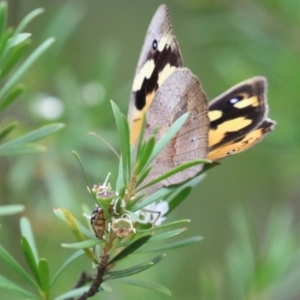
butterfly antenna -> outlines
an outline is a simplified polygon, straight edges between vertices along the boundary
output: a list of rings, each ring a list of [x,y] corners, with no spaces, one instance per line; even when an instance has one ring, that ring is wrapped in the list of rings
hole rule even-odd
[[[107,145],[109,149],[111,149],[114,154],[120,159],[120,155],[118,153],[109,142],[108,142],[102,137],[94,132],[89,132],[88,135],[90,135],[94,136],[98,138],[104,143],[106,144],[104,145]]]

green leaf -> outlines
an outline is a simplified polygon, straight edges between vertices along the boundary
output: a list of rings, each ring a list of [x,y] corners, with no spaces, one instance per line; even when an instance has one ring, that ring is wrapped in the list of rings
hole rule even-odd
[[[27,263],[29,267],[37,281],[39,287],[41,288],[41,284],[40,282],[38,269],[36,261],[34,256],[33,251],[30,246],[29,242],[27,241],[26,237],[23,236],[21,240],[21,244],[23,253]]]
[[[2,71],[0,75],[0,79],[2,79],[15,67],[25,54],[30,45],[30,41],[28,40],[29,41],[24,41],[23,43],[18,45],[12,49],[5,60],[4,65],[2,69]]]
[[[52,38],[48,39],[39,46],[23,63],[14,73],[7,81],[1,89],[0,92],[0,99],[4,97],[13,87],[28,70],[32,65],[50,46],[54,41],[54,40],[55,39]]]
[[[135,207],[133,206],[141,200],[141,199],[145,197],[145,195],[141,194],[139,195],[135,195],[134,198],[133,198],[128,202],[126,206],[126,210],[132,211],[132,207]]]
[[[7,106],[8,106],[19,96],[23,93],[24,89],[24,85],[19,84],[19,85],[14,86],[4,97],[0,103],[0,111],[4,110]],[[1,73],[0,75],[1,77]]]
[[[90,248],[98,244],[99,244],[99,239],[95,239],[97,238],[93,239],[87,240],[81,242],[75,243],[61,243],[62,247],[67,248],[79,249]]]
[[[139,175],[142,170],[143,170],[149,159],[152,153],[155,146],[155,137],[153,136],[152,135],[146,143],[145,141],[145,145],[139,156],[137,159],[136,166],[137,164],[136,172],[135,172],[137,176]]]
[[[109,264],[112,264],[122,259],[135,251],[147,242],[152,236],[153,235],[146,235],[138,239],[133,242],[127,247],[109,261]]]
[[[123,270],[111,271],[106,272],[106,276],[105,280],[109,280],[117,278],[125,277],[133,275],[141,272],[153,266],[163,259],[163,258],[167,255],[163,254],[156,257],[151,260],[144,263],[139,264],[133,267],[129,268]]]
[[[160,189],[153,194],[152,194],[144,200],[139,202],[133,207],[131,209],[132,212],[135,212],[142,209],[143,208],[154,202],[158,201],[165,198],[170,192],[171,191],[167,188],[164,188]]]
[[[49,267],[48,263],[46,259],[40,259],[38,266],[39,277],[41,284],[41,288],[43,296],[43,298],[48,299],[50,298],[50,280],[49,271]]]
[[[151,163],[155,158],[171,140],[172,140],[183,125],[187,119],[189,115],[189,113],[186,113],[180,117],[175,121],[167,132],[158,142],[155,146],[151,156],[149,159],[148,163]]]
[[[18,124],[17,122],[12,122],[9,124],[1,130],[0,131],[0,141],[4,139]]]
[[[171,212],[184,200],[185,200],[190,193],[192,189],[192,187],[187,187],[181,190],[177,193],[176,194],[169,203],[169,207],[168,212],[164,215],[167,216]]]
[[[169,187],[170,189],[174,189],[174,192],[169,195],[165,200],[166,201],[167,201],[169,205],[169,209],[167,213],[163,216],[166,216],[178,206],[189,194],[192,188],[193,187],[197,185],[204,179],[206,175],[201,173],[201,174],[184,183],[179,186]]]
[[[140,185],[148,175],[150,172],[152,168],[150,165],[149,167],[144,170],[143,171],[138,177],[138,179],[135,185],[137,189],[138,185],[139,187]]]
[[[30,223],[28,219],[24,217],[22,217],[20,221],[20,226],[22,237],[25,237],[26,240],[25,243],[26,248],[28,246],[29,248],[28,250],[31,254],[35,262],[35,266],[37,266],[39,259],[37,248],[35,242],[34,236]]]
[[[166,295],[171,296],[171,291],[167,288],[157,283],[156,283],[145,281],[129,278],[121,278],[116,280],[119,282],[139,287],[145,288],[159,292]]]
[[[37,16],[43,13],[44,11],[44,9],[43,8],[39,8],[32,11],[27,15],[25,16],[18,26],[15,31],[15,35],[17,35],[22,32],[27,25]]]
[[[125,184],[127,184],[129,180],[131,172],[131,149],[129,139],[129,129],[127,121],[124,115],[122,115],[119,109],[114,102],[111,101],[111,103],[116,123],[119,135],[119,139],[121,143],[121,156],[123,172],[124,179],[123,180]]]
[[[6,263],[18,274],[26,280],[32,284],[37,288],[38,288],[38,285],[36,283],[30,276],[18,263],[0,244],[0,256],[3,260]]]
[[[14,204],[16,205],[8,205],[0,206],[0,216],[7,215],[11,215],[21,212],[25,210],[25,206],[24,205],[20,205]]]
[[[173,237],[180,234],[181,233],[187,230],[187,228],[180,228],[182,229],[178,229],[162,233],[163,234],[158,234],[154,235],[150,241],[148,242],[150,243],[159,241],[169,238]]]
[[[56,300],[62,300],[71,299],[79,297],[89,290],[90,287],[88,286],[84,286],[76,289],[72,289],[72,290],[65,293],[53,299]]]
[[[75,238],[78,242],[82,242],[86,240],[85,239],[78,225],[77,221],[69,211],[63,208],[61,210],[63,213],[67,223],[71,231]],[[86,254],[93,262],[97,263],[97,261],[92,251],[88,248],[85,248],[83,249]]]
[[[162,225],[156,226],[153,229],[152,225],[149,229],[139,229],[138,232],[145,232],[149,231],[153,232],[153,231],[155,232],[159,230],[164,229],[166,228],[175,226],[187,223],[189,223],[192,221],[189,219],[181,219],[183,220],[179,220],[167,223],[163,223]]]
[[[119,164],[118,173],[118,177],[116,183],[117,181],[116,186],[116,190],[118,191],[123,187],[125,183],[124,184],[123,165],[123,161],[124,160],[120,159]]]
[[[61,123],[54,123],[39,128],[28,133],[27,134],[15,139],[14,140],[1,145],[0,147],[0,151],[13,148],[14,147],[23,145],[27,143],[34,142],[43,138],[63,128],[65,125]]]
[[[22,33],[15,35],[11,38],[8,41],[8,42],[10,45],[10,47],[15,47],[20,44],[27,40],[27,39],[32,36],[31,35],[30,33]]]
[[[95,195],[92,192],[92,187],[91,183],[83,166],[83,164],[79,154],[75,151],[72,151],[72,153],[75,157],[80,166],[82,172],[85,178],[87,185],[89,188],[96,202],[97,202],[96,199]]]
[[[47,150],[47,148],[39,144],[29,143],[25,145],[19,145],[8,147],[2,150],[0,150],[0,156],[7,156],[20,155],[38,153],[43,152]],[[1,149],[1,145],[0,147]]]
[[[82,233],[91,239],[95,238],[95,236],[94,232],[92,232],[87,228],[79,221],[76,218],[76,222],[79,229]],[[59,218],[66,223],[67,223],[67,220],[64,213],[64,209],[58,208],[57,207],[53,209],[54,214]]]
[[[138,192],[144,189],[169,177],[177,173],[179,173],[186,169],[187,169],[196,165],[210,163],[210,161],[205,159],[196,159],[198,160],[189,161],[182,164],[174,168],[160,176],[153,180],[147,184],[143,186],[139,189],[136,191]]]
[[[168,245],[165,245],[160,247],[149,249],[141,250],[141,252],[150,252],[163,251],[175,249],[187,246],[200,242],[200,241],[204,238],[200,236],[196,236],[194,237],[188,238],[184,240],[182,240],[178,242],[172,243],[168,243]]]
[[[40,298],[40,297],[25,290],[21,288],[17,285],[8,279],[1,275],[0,276],[0,288],[11,290],[12,290],[16,292],[21,295],[27,299],[34,299],[39,300]]]
[[[55,282],[64,269],[72,262],[76,259],[84,254],[84,251],[81,249],[72,254],[63,264],[56,273],[53,278],[50,284],[51,287]]]

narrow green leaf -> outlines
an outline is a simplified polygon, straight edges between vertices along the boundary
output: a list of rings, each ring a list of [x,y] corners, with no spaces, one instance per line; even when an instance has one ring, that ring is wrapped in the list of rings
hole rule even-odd
[[[17,122],[12,122],[9,124],[0,131],[0,141],[4,139],[18,124]]]
[[[141,152],[139,157],[137,157],[137,159],[136,166],[137,164],[136,175],[138,176],[142,170],[143,170],[149,159],[155,146],[155,137],[153,136],[152,135],[146,143],[145,141],[145,146]]]
[[[148,175],[150,172],[152,168],[150,167],[152,166],[149,167],[144,170],[143,171],[139,176],[135,186],[136,186],[136,188],[140,186],[140,185]]]
[[[63,264],[56,273],[53,278],[50,284],[50,286],[54,286],[53,285],[60,275],[65,268],[76,259],[84,254],[84,251],[81,249],[72,254]]]
[[[65,125],[61,123],[54,123],[39,128],[28,133],[27,134],[15,139],[14,140],[1,145],[0,147],[0,151],[13,147],[23,145],[27,143],[34,142],[43,138],[63,128]]]
[[[31,41],[26,41],[12,49],[8,55],[4,63],[1,74],[0,75],[0,79],[2,79],[15,67],[25,54],[26,50],[29,48],[30,42]]]
[[[120,159],[119,164],[118,172],[118,176],[116,185],[116,189],[118,192],[121,188],[121,187],[125,185],[124,181],[124,177],[123,172],[124,172],[123,167],[123,163],[122,159]]]
[[[77,221],[69,211],[63,208],[61,209],[65,217],[67,223],[71,231],[75,238],[78,242],[82,242],[86,240],[85,239],[80,229],[79,228]],[[92,251],[88,248],[85,248],[83,249],[86,254],[93,262],[97,263],[97,261]]]
[[[158,234],[154,235],[150,241],[148,242],[150,243],[159,241],[169,238],[173,237],[180,234],[181,233],[187,230],[187,228],[180,228],[182,229],[178,229],[162,233],[163,234]]]
[[[81,296],[84,293],[88,291],[90,287],[88,286],[84,286],[76,289],[72,289],[72,290],[65,293],[53,299],[55,300],[59,300],[74,299]]]
[[[24,205],[20,205],[14,204],[16,205],[6,205],[0,206],[0,216],[7,215],[12,215],[21,212],[25,210],[25,206]]]
[[[153,235],[146,235],[138,239],[133,242],[127,247],[109,261],[109,265],[110,264],[117,262],[117,261],[122,259],[135,251],[147,242],[152,236]]]
[[[88,187],[89,187],[91,191],[92,189],[92,185],[90,181],[88,176],[87,175],[83,166],[83,164],[79,154],[75,151],[73,149],[72,153],[75,157],[77,161],[79,164],[81,171],[83,174]]]
[[[92,232],[87,228],[79,221],[76,218],[76,222],[79,229],[82,233],[91,239],[95,238],[95,234]],[[64,209],[58,208],[54,208],[53,211],[56,216],[66,223],[67,223],[67,221],[64,213]]]
[[[138,232],[145,232],[149,231],[153,232],[153,231],[155,232],[159,230],[164,229],[166,228],[175,226],[187,223],[189,223],[192,221],[189,219],[181,219],[183,220],[179,220],[167,223],[163,223],[163,224],[159,226],[151,227],[148,229],[143,230],[139,229]]]
[[[8,28],[8,29],[4,31],[1,37],[0,44],[0,63],[4,61],[5,56],[6,56],[4,52],[5,52],[8,46],[8,40],[12,37],[13,33],[13,29],[12,28]]]
[[[172,295],[170,290],[167,288],[157,283],[150,282],[146,281],[139,280],[131,278],[121,278],[116,280],[119,282],[139,287],[145,288],[159,292],[166,295],[170,296]]]
[[[175,209],[178,205],[182,203],[182,201],[186,199],[190,193],[192,189],[192,187],[185,187],[185,188],[181,190],[177,193],[176,194],[169,203],[169,207],[168,212],[164,215],[166,216]]]
[[[40,298],[40,297],[29,292],[23,289],[17,285],[13,282],[1,275],[0,276],[0,288],[11,290],[12,290],[16,292],[21,295],[27,299],[39,300]]]
[[[15,47],[20,44],[27,40],[27,39],[32,36],[31,35],[30,33],[22,33],[15,35],[11,38],[8,41],[8,42],[10,45],[10,47]]]
[[[140,210],[145,207],[152,203],[165,198],[170,192],[171,191],[167,188],[163,188],[161,189],[160,189],[156,192],[153,194],[152,194],[144,200],[139,202],[132,208],[131,209],[132,212],[136,212],[136,211]]]
[[[160,176],[153,180],[147,184],[141,187],[137,192],[141,191],[142,190],[147,187],[148,187],[165,179],[177,173],[179,173],[186,169],[187,169],[196,165],[210,163],[210,161],[205,159],[198,159],[192,161],[186,162],[174,168]]]
[[[39,144],[31,143],[29,143],[25,145],[18,145],[5,148],[6,149],[0,149],[0,156],[12,156],[30,154],[43,152],[47,150],[47,148]],[[5,145],[7,144],[2,144]]]
[[[14,86],[7,94],[2,100],[2,102],[0,102],[0,111],[4,110],[7,107],[18,97],[23,93],[24,89],[24,85],[19,84],[19,85]]]
[[[39,46],[24,62],[6,82],[0,91],[0,99],[4,97],[18,81],[24,74],[32,65],[50,46],[54,41],[54,40],[55,39],[52,38],[48,39]]]
[[[29,221],[26,217],[22,217],[20,221],[20,226],[22,237],[25,237],[26,241],[25,240],[25,245],[26,247],[28,242],[29,251],[31,254],[29,255],[32,255],[35,262],[35,266],[37,266],[39,259],[38,253],[35,241],[33,232]]]
[[[22,277],[27,281],[33,285],[37,288],[38,288],[38,285],[36,283],[30,276],[18,263],[0,244],[0,256],[3,260],[6,263],[18,274]]]
[[[17,35],[22,32],[29,23],[37,16],[44,12],[44,10],[43,8],[39,8],[32,11],[27,15],[25,16],[18,26],[15,31],[15,35]]]
[[[131,202],[128,202],[126,206],[126,210],[132,211],[132,207],[135,207],[133,206],[141,200],[141,199],[145,197],[145,195],[142,194],[134,196],[134,198],[129,201]]]
[[[116,123],[119,135],[119,137],[121,144],[121,157],[123,168],[124,183],[127,184],[129,180],[131,172],[131,151],[129,139],[129,129],[128,124],[124,115],[122,115],[119,109],[115,103],[111,101],[111,103]]]
[[[95,238],[95,239],[86,240],[81,242],[75,243],[61,243],[62,247],[67,248],[79,249],[90,248],[98,244],[99,244],[99,240]]]
[[[104,280],[109,280],[117,278],[125,277],[133,275],[141,272],[153,266],[163,259],[163,258],[167,255],[163,254],[156,257],[151,260],[123,270],[111,271],[106,272],[106,276],[109,276]]]
[[[23,236],[21,240],[21,244],[23,253],[26,261],[36,280],[39,287],[40,289],[41,287],[41,285],[39,277],[38,267],[34,256],[33,251],[30,246],[30,245],[25,236]]]
[[[119,278],[130,276],[144,271],[153,266],[155,265],[151,262],[149,262],[141,265],[135,266],[134,267],[118,271],[114,271],[108,272],[106,274],[107,278],[106,276],[105,280],[109,280]]]
[[[204,238],[200,236],[196,236],[184,240],[159,247],[155,248],[142,250],[141,252],[150,252],[163,251],[175,249],[188,246],[199,242]]]
[[[50,299],[50,281],[49,268],[48,261],[45,259],[40,259],[38,266],[39,278],[41,283],[41,287],[42,293],[45,299]]]
[[[155,157],[159,154],[168,143],[172,140],[183,125],[187,119],[189,115],[189,113],[186,113],[180,117],[175,121],[167,132],[158,142],[155,146],[155,147],[150,158],[149,159],[149,163],[153,161]]]

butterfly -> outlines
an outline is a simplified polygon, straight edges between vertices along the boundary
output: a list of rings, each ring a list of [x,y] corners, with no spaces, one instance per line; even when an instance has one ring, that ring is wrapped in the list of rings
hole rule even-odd
[[[156,141],[160,139],[177,119],[188,111],[189,117],[176,135],[152,163],[152,169],[146,180],[147,183],[182,163],[196,159],[205,158],[216,161],[236,153],[244,151],[262,140],[264,136],[274,129],[276,122],[268,118],[268,109],[266,93],[267,87],[267,80],[260,76],[246,80],[233,87],[209,103],[198,79],[189,69],[183,66],[182,57],[178,42],[173,31],[167,7],[161,4],[154,15],[148,29],[137,66],[129,105],[128,118],[130,128],[131,144],[135,145],[140,134],[143,116],[146,112],[147,119],[145,137],[150,136],[157,128]],[[163,186],[169,186],[183,182],[197,175],[202,169],[203,165],[196,165],[172,176],[149,188],[146,193],[151,193]]]

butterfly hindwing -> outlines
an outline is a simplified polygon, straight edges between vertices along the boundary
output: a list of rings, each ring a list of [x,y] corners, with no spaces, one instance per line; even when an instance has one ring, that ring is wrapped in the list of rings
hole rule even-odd
[[[168,11],[166,5],[161,5],[156,12],[152,19],[148,29],[138,63],[133,84],[129,108],[128,117],[131,135],[131,143],[134,145],[140,132],[141,124],[143,113],[147,111],[157,90],[173,71],[177,68],[182,66],[182,59],[177,39],[174,34],[170,20]]]
[[[206,97],[200,85],[198,78],[187,68],[178,68],[171,74],[159,88],[147,113],[147,121],[145,135],[147,139],[156,129],[156,141],[163,137],[175,121],[185,113],[189,112],[188,118],[177,134],[152,163],[152,169],[145,182],[145,184],[156,178],[169,170],[186,162],[201,158],[206,158],[208,151],[208,141],[209,121],[207,112],[208,106]],[[152,192],[163,186],[178,184],[196,176],[202,169],[203,165],[197,165],[174,175],[145,190],[147,194]]]
[[[274,129],[275,122],[266,118],[268,112],[268,108],[266,94],[267,85],[265,77],[254,77],[238,84],[218,97],[209,104],[210,129],[209,136],[209,150],[208,159],[215,161],[232,154],[238,153],[247,149],[261,140],[265,134]]]

